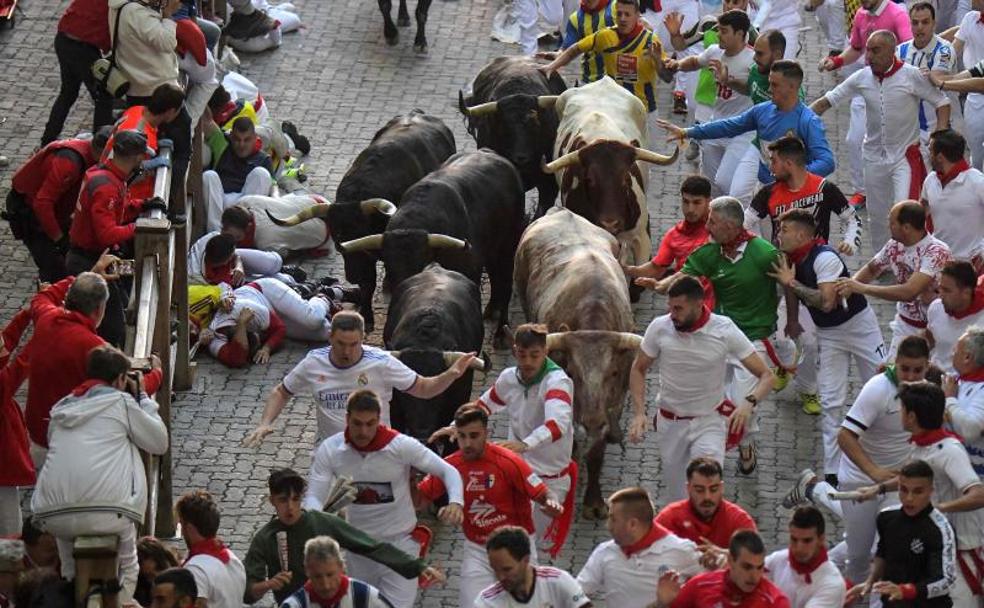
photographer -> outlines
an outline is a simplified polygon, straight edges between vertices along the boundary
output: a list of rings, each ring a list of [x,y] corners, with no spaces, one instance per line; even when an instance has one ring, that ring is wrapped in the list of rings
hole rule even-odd
[[[119,539],[120,603],[131,602],[139,571],[135,525],[142,524],[147,504],[147,488],[140,450],[160,456],[168,449],[167,427],[159,415],[157,403],[148,397],[140,373],[130,374],[130,361],[121,351],[109,346],[99,346],[89,353],[86,363],[87,379],[52,408],[47,461],[38,478],[31,505],[39,526],[56,537],[63,577],[70,580],[76,575],[72,548],[75,537],[81,535],[117,535]]]

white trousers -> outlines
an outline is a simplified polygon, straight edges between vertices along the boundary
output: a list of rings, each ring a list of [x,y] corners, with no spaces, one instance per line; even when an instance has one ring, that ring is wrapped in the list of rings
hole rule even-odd
[[[863,581],[868,577],[877,534],[874,522],[879,512],[886,508],[896,507],[900,504],[897,492],[889,492],[875,499],[860,503],[849,501],[842,501],[841,506],[843,513],[843,524],[847,549],[847,558],[844,575],[852,581]],[[851,491],[870,484],[871,480],[864,481],[847,479],[839,479],[839,487],[840,491]]]
[[[964,113],[965,135],[971,155],[971,165],[979,170],[984,169],[984,95],[976,94],[968,97],[964,107]]]
[[[727,434],[727,418],[715,412],[688,420],[671,420],[665,417],[660,410],[657,415],[656,435],[660,452],[661,468],[661,477],[664,481],[665,501],[674,501],[686,498],[686,469],[692,459],[699,457],[711,457],[720,463],[724,463]]]
[[[698,55],[704,48],[702,44],[695,44],[681,51],[677,51],[672,47],[670,35],[663,22],[666,15],[672,12],[679,12],[683,17],[682,31],[687,31],[699,20],[701,11],[699,0],[667,0],[662,2],[662,11],[658,13],[648,10],[643,13],[642,18],[657,35],[663,47],[664,52],[668,55],[676,54],[677,58],[682,59],[689,56]],[[697,72],[685,72],[679,71],[674,75],[673,84],[673,91],[686,93],[688,103],[693,104],[693,97],[697,82]]]
[[[817,384],[817,347],[816,328],[806,307],[800,301],[798,319],[803,331],[796,342],[799,348],[799,357],[796,363],[796,371],[794,377],[794,386],[797,393],[804,394],[814,394],[818,393]],[[780,332],[784,332],[787,320],[785,296],[781,296],[779,304],[777,326]]]
[[[851,193],[865,192],[865,170],[862,149],[866,126],[866,110],[863,98],[858,95],[851,99],[849,125],[845,140],[847,147],[849,166],[849,182]],[[845,78],[856,70],[845,66],[843,77]]]
[[[242,192],[225,193],[219,176],[215,171],[208,170],[203,173],[203,187],[207,204],[207,228],[208,232],[220,230],[221,226],[221,215],[225,209],[235,205],[243,195],[260,195],[269,196],[273,185],[273,180],[269,172],[265,168],[256,167],[247,175]]]
[[[391,569],[366,557],[349,552],[346,557],[348,574],[354,578],[361,580],[374,586],[380,590],[381,594],[387,598],[393,606],[413,606],[416,599],[418,588],[418,582],[416,578],[407,579]],[[388,542],[411,556],[417,556],[420,551],[420,545],[407,534],[396,538],[378,539],[382,542]]]
[[[247,39],[233,38],[227,38],[228,45],[237,51],[249,53],[259,53],[271,49],[279,47],[282,42],[282,27],[276,27],[265,35],[252,37]]]
[[[925,329],[916,327],[902,320],[897,313],[889,325],[892,332],[892,339],[886,357],[886,362],[891,363],[895,360],[897,350],[901,342],[907,337],[914,335],[923,335]]]
[[[329,309],[328,301],[317,296],[306,301],[295,291],[278,279],[272,278],[262,278],[255,281],[261,288],[263,295],[283,321],[289,338],[308,341],[327,341],[330,333],[330,322],[327,317]]]
[[[537,547],[546,550],[546,544],[544,541],[544,537],[548,528],[554,519],[542,511],[538,503],[534,502],[531,505],[535,534],[535,540]],[[563,505],[571,488],[571,479],[569,475],[546,478],[541,475],[541,478],[550,491],[553,493],[559,503]]]
[[[842,453],[837,442],[837,435],[845,413],[844,409],[848,398],[848,379],[852,357],[862,383],[867,382],[877,371],[885,357],[885,349],[877,318],[871,305],[840,326],[816,329],[818,352],[818,386],[822,408],[821,427],[824,451],[824,474],[837,474]]]
[[[484,589],[496,582],[494,573],[488,562],[487,552],[483,546],[469,540],[465,538],[460,569],[459,592],[459,607],[473,607],[476,599]],[[531,547],[530,564],[537,564],[537,555],[535,543]]]
[[[701,173],[713,182],[713,196],[729,195],[737,198],[747,207],[758,184],[757,176],[760,153],[751,143],[754,134],[748,133],[733,138],[708,140],[701,142]]]
[[[560,30],[563,34],[564,14],[563,0],[514,0],[514,11],[520,26],[520,44],[523,54],[532,55],[537,52],[537,41],[539,32],[538,19],[541,14],[551,30]]]
[[[122,587],[119,598],[121,605],[132,600],[139,571],[139,566],[136,548],[136,528],[133,521],[123,516],[110,513],[74,513],[47,517],[40,521],[41,528],[55,537],[61,565],[61,572],[64,579],[71,580],[75,578],[75,562],[73,554],[74,539],[78,536],[87,535],[117,535],[119,539],[118,551],[120,583]]]
[[[277,252],[237,248],[236,253],[242,262],[247,277],[254,280],[258,278],[270,277],[275,278],[289,285],[296,284],[295,279],[291,276],[280,272],[283,265],[283,258]]]
[[[22,528],[22,517],[19,492],[17,486],[0,486],[0,537],[13,536],[19,536]]]
[[[799,49],[799,24],[795,24],[777,28],[784,35],[786,43],[783,59],[792,60],[796,60]]]
[[[824,34],[829,50],[835,50],[839,51],[845,48],[847,41],[843,0],[826,0],[821,6],[816,9],[814,15]],[[787,39],[787,48],[789,43]]]
[[[879,251],[890,238],[888,223],[888,217],[891,207],[896,203],[909,198],[909,190],[911,178],[911,168],[904,157],[900,159],[892,159],[885,162],[876,162],[866,161],[864,176],[870,242],[873,252]]]
[[[739,405],[747,395],[751,393],[758,382],[758,377],[752,374],[739,361],[729,361],[727,380],[727,396],[735,405]],[[794,342],[782,334],[781,330],[774,333],[769,339],[778,358],[785,365],[789,365],[793,362],[795,354],[795,346]],[[749,419],[740,446],[754,445],[754,437],[759,428],[755,411]],[[770,358],[763,340],[756,340],[752,342],[759,356],[768,367],[774,367],[775,363]]]

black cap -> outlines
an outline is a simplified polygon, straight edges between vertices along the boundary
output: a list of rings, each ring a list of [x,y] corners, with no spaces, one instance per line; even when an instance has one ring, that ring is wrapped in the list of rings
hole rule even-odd
[[[113,138],[113,152],[114,156],[132,156],[143,155],[147,153],[147,139],[144,134],[133,130],[123,130],[116,133]]]

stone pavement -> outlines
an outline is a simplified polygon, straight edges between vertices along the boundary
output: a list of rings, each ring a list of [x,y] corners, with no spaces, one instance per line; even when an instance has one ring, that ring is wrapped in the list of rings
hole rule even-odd
[[[375,3],[352,0],[295,0],[307,28],[285,37],[281,50],[243,58],[242,71],[260,87],[276,118],[293,120],[313,143],[313,154],[306,162],[314,189],[332,196],[347,165],[390,116],[418,107],[443,118],[454,131],[459,149],[474,149],[456,109],[457,92],[493,56],[517,53],[517,48],[489,40],[488,31],[499,0],[439,0],[432,5],[429,24],[430,54],[420,58],[411,51],[412,30],[402,30],[399,46],[385,46]],[[241,440],[259,419],[265,395],[310,347],[292,342],[266,366],[230,371],[201,356],[194,390],[179,395],[174,408],[173,433],[175,496],[190,488],[206,488],[219,498],[223,516],[221,534],[241,556],[253,532],[273,514],[265,499],[265,478],[272,467],[292,466],[306,473],[314,435],[314,414],[309,399],[297,398],[280,418],[277,431],[257,450],[240,447]],[[56,21],[67,3],[53,0],[23,0],[23,15],[14,31],[0,31],[0,127],[0,153],[11,158],[11,167],[0,169],[0,197],[6,196],[10,175],[37,144],[60,79],[52,47]],[[821,450],[816,419],[803,415],[790,390],[760,407],[759,470],[752,478],[735,478],[733,456],[727,463],[727,495],[752,511],[771,549],[784,545],[786,512],[777,504],[783,491],[803,467],[819,465]],[[648,488],[661,506],[659,460],[652,432],[642,445],[609,445],[602,480],[604,493],[638,483]],[[35,271],[23,247],[12,239],[4,222],[0,229],[0,319],[8,319],[30,296]],[[682,177],[696,168],[682,161],[675,166],[653,170],[649,201],[654,241],[677,220],[678,187]],[[422,593],[419,606],[456,606],[461,532],[438,528],[431,559],[448,571],[450,582]],[[604,523],[578,520],[556,565],[577,572],[595,545],[608,538]],[[808,100],[815,98],[834,82],[813,67],[824,48],[811,17],[801,58],[806,62]],[[827,114],[828,134],[842,167],[847,160],[841,142],[846,129],[847,111]],[[661,299],[647,293],[635,308],[638,332],[665,309]],[[340,257],[335,256],[303,264],[314,276],[341,275]],[[84,91],[64,133],[85,129],[91,106]],[[493,354],[494,371],[476,377],[475,393],[489,385],[508,362],[506,352]],[[881,302],[875,306],[884,325],[891,318],[891,307]],[[666,115],[670,96],[661,85],[661,112]],[[515,302],[510,316],[514,325],[525,320]],[[387,302],[377,294],[376,315],[384,317]],[[377,320],[378,330],[368,342],[379,345],[382,321]],[[843,168],[834,177],[840,184],[847,184]],[[500,422],[495,429],[500,437],[505,429]]]

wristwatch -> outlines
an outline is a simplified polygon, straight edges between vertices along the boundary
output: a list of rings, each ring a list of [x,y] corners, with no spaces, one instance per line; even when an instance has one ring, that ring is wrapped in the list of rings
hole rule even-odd
[[[749,394],[744,397],[744,399],[754,407],[758,404],[758,400],[753,394]]]

